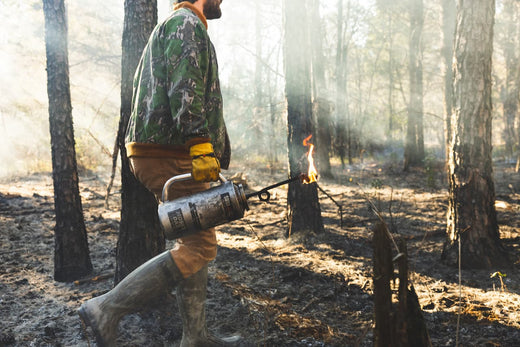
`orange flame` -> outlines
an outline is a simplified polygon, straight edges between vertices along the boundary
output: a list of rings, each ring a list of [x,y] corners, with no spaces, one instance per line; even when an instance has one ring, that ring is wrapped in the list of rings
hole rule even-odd
[[[309,147],[309,150],[307,154],[307,157],[309,164],[307,176],[304,180],[303,183],[307,184],[318,181],[317,180],[317,171],[314,164],[313,153],[314,147],[313,143],[308,143],[312,136],[312,134],[303,140],[303,144],[305,147]]]

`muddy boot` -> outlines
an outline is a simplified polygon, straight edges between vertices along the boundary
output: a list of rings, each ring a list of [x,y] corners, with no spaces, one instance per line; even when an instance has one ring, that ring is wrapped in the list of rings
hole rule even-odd
[[[208,333],[206,326],[205,303],[206,299],[208,267],[207,265],[193,275],[179,283],[177,290],[177,299],[183,325],[183,334],[180,347],[205,347],[228,346],[241,346],[244,342],[239,335],[226,338],[219,338]]]
[[[135,312],[145,307],[155,299],[171,290],[178,284],[182,276],[168,250],[143,264],[132,272],[110,291],[103,295],[89,300],[82,304],[78,311],[79,316],[86,325],[91,327],[95,336],[98,346],[110,347],[116,345],[118,323],[124,315]]]

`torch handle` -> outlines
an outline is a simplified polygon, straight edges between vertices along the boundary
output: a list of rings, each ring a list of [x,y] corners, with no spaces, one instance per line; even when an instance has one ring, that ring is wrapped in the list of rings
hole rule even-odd
[[[181,181],[192,180],[193,178],[191,173],[187,173],[185,174],[181,174],[173,177],[167,180],[163,187],[162,194],[162,202],[164,202],[168,201],[168,190],[171,184]],[[221,183],[225,183],[227,181],[225,177],[221,174],[219,172],[219,179]]]

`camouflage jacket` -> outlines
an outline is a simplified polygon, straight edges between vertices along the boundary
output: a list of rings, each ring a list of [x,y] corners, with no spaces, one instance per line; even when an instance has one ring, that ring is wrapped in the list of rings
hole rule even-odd
[[[164,21],[155,27],[145,48],[134,77],[134,88],[131,114],[126,134],[125,143],[136,143],[189,146],[195,143],[206,142],[205,139],[211,140],[218,157],[229,156],[229,142],[223,116],[222,99],[218,76],[218,69],[215,50],[206,30],[205,24],[189,7],[176,10]]]

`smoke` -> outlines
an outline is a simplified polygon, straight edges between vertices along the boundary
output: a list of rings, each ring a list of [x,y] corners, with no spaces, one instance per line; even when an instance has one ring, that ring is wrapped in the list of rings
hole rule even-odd
[[[325,98],[334,104],[333,118],[347,121],[350,130],[358,135],[360,145],[386,146],[391,142],[402,147],[406,126],[406,115],[409,96],[408,73],[408,16],[404,15],[406,9],[391,5],[392,11],[377,11],[376,1],[347,0],[350,10],[344,9],[343,33],[347,59],[343,62],[347,75],[344,92],[336,96],[337,66],[337,1],[320,1],[320,13],[323,23],[323,51],[326,80]],[[282,3],[277,0],[223,0],[221,19],[209,21],[209,32],[217,53],[222,90],[224,95],[224,111],[236,163],[238,158],[254,160],[260,165],[267,163],[266,157],[275,155],[282,164],[286,156],[286,114],[283,69],[283,39]],[[44,17],[40,0],[0,0],[0,96],[0,176],[50,170],[50,145],[48,122],[45,62]],[[119,119],[121,38],[124,12],[124,1],[87,0],[83,1],[66,1],[69,27],[68,39],[71,91],[78,161],[82,170],[108,170]],[[442,142],[443,93],[442,70],[440,55],[441,36],[439,3],[426,5],[423,53],[425,142],[431,149]],[[505,85],[503,43],[497,40],[495,56],[495,103],[500,102],[497,90]],[[170,0],[158,0],[158,19],[163,20],[171,11]],[[504,13],[497,11],[496,37],[503,38],[505,29],[500,26]],[[340,100],[346,103],[348,112],[338,113]],[[261,31],[257,37],[255,25],[259,18]],[[260,39],[260,53],[256,48]],[[501,113],[499,104],[494,109]],[[393,71],[391,80],[389,70]]]
[[[0,73],[2,77],[0,88],[0,151],[0,177],[10,176],[51,170],[50,137],[49,132],[45,40],[43,9],[39,0],[17,1],[2,0],[0,7]],[[69,72],[78,163],[82,170],[94,170],[111,165],[111,159],[106,151],[111,152],[115,139],[119,114],[119,99],[121,40],[123,13],[123,4],[118,2],[107,2],[98,0],[67,2],[68,24]]]
[[[46,125],[43,121],[46,91],[44,81],[44,61],[40,54],[44,49],[43,43],[38,37],[36,31],[43,22],[43,15],[37,16],[31,1],[24,2],[18,1],[3,1],[0,5],[0,73],[2,80],[0,87],[0,143],[0,177],[20,173],[27,173],[34,167],[41,166],[50,146],[48,144],[42,145],[42,132],[45,132]]]

